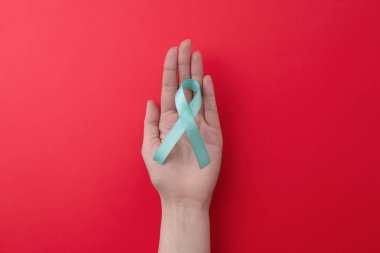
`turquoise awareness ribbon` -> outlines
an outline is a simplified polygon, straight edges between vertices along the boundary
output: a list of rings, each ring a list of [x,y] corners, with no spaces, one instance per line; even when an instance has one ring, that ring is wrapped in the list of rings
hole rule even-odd
[[[200,168],[204,168],[210,161],[210,159],[205,144],[194,120],[195,117],[199,111],[202,103],[202,99],[200,85],[196,80],[188,79],[183,81],[175,96],[175,104],[178,112],[179,118],[167,135],[154,155],[153,159],[162,165],[184,132],[186,133],[191,144]],[[184,94],[184,89],[195,91],[195,95],[189,104],[188,104]]]

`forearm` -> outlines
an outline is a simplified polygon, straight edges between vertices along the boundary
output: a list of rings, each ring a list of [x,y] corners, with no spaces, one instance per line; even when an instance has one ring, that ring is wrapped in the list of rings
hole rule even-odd
[[[208,205],[199,205],[195,203],[161,201],[162,205],[162,214],[160,238],[159,253],[210,253],[210,238],[209,215],[209,210]]]

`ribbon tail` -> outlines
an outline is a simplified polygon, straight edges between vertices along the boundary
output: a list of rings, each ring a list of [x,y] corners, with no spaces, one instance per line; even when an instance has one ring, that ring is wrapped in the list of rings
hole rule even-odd
[[[184,132],[184,127],[183,129],[182,124],[178,119],[175,124],[171,130],[170,130],[161,144],[155,153],[153,159],[162,165],[165,161],[172,150]]]
[[[197,128],[194,129],[186,133],[189,137],[190,142],[192,146],[199,165],[201,169],[208,165],[210,161],[210,158],[203,140],[200,133]]]
[[[200,168],[204,168],[210,161],[210,160],[205,144],[192,114],[190,107],[183,103],[179,110],[178,111],[180,115],[180,119],[190,142],[192,146],[193,150],[199,164]]]

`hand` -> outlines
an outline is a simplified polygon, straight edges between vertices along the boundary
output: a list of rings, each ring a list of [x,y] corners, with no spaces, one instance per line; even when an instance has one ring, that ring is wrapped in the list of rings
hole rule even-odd
[[[148,101],[144,125],[144,137],[142,151],[142,155],[146,165],[152,182],[159,193],[162,201],[166,204],[177,204],[200,207],[208,209],[220,169],[222,153],[222,134],[219,121],[212,80],[210,76],[203,76],[203,64],[200,52],[192,52],[190,40],[184,40],[179,47],[171,47],[167,53],[164,65],[161,102],[161,112],[153,101]],[[178,114],[175,105],[175,95],[180,83],[184,80],[190,78],[200,82],[202,93],[202,106],[195,118],[210,157],[210,163],[204,168],[200,169],[191,145],[185,133],[183,135],[172,151],[163,165],[158,164],[152,157],[162,141],[178,119]],[[192,98],[192,91],[184,90],[188,103]],[[179,83],[176,77],[178,71]]]

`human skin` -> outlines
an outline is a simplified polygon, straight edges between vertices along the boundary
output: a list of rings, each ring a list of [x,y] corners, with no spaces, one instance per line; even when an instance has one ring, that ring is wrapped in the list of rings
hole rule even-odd
[[[148,99],[144,124],[144,138],[142,148],[142,154],[152,183],[158,192],[161,200],[162,214],[159,248],[159,253],[205,253],[210,252],[210,241],[209,208],[213,192],[220,170],[223,143],[212,79],[209,75],[204,76],[202,57],[199,51],[192,52],[191,40],[185,40],[177,47],[173,47],[168,50],[164,64],[161,100],[161,110],[152,100]],[[183,135],[174,148],[163,165],[158,164],[152,157],[167,134],[178,119],[178,115],[175,105],[175,95],[182,81],[190,78],[200,82],[202,93],[202,106],[195,118],[196,122],[206,146],[211,162],[201,170],[186,134]],[[184,90],[188,103],[192,98],[192,91]]]

